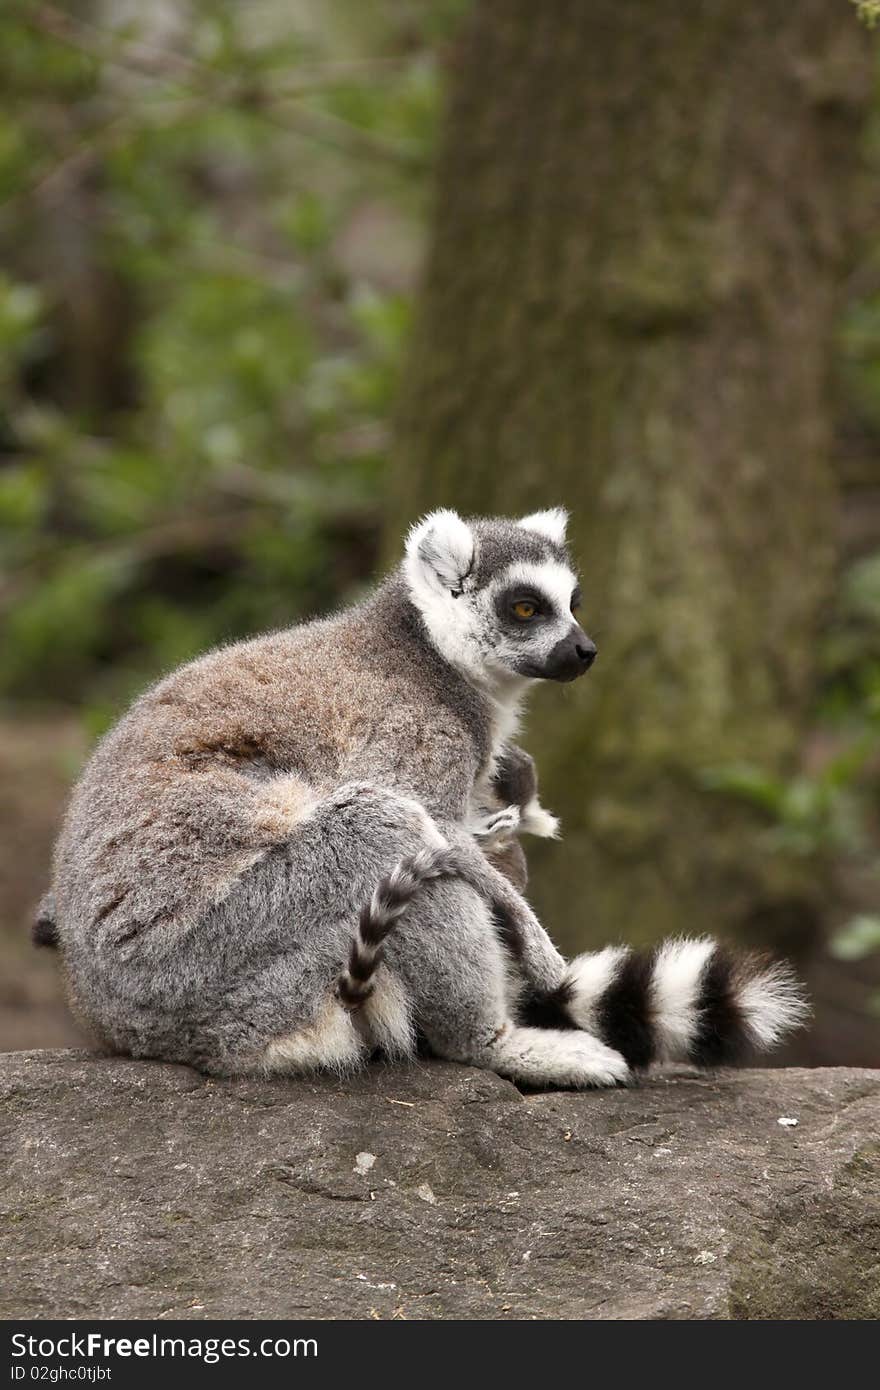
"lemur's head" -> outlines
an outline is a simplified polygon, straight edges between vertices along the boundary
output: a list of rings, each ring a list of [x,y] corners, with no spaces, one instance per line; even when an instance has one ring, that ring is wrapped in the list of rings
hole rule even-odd
[[[447,509],[432,512],[412,529],[407,539],[404,574],[411,599],[420,612],[433,644],[450,662],[474,680],[493,689],[515,686],[534,679],[572,681],[590,669],[597,650],[574,616],[580,601],[579,585],[566,549],[567,512],[558,507],[515,520],[499,519],[465,519]]]

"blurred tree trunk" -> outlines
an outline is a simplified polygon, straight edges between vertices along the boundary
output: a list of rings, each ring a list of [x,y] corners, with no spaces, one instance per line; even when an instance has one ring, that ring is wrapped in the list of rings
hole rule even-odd
[[[849,5],[828,0],[708,0],[686,5],[663,0],[478,0],[457,50],[424,295],[401,412],[393,541],[413,515],[440,502],[468,512],[513,513],[562,501],[572,509],[574,549],[583,564],[584,622],[601,649],[597,671],[573,689],[538,693],[526,741],[539,758],[545,802],[563,816],[565,847],[530,845],[534,899],[564,944],[719,928],[797,949],[813,920],[811,877],[805,866],[758,849],[755,813],[704,789],[704,769],[746,759],[778,773],[792,767],[813,675],[816,627],[833,573],[836,527],[827,382],[834,330],[835,291],[849,254],[861,122],[868,99],[870,41]]]
[[[103,163],[99,140],[93,139],[91,106],[83,92],[65,99],[49,80],[44,95],[31,94],[26,112],[51,162],[49,170],[35,180],[31,188],[0,206],[0,259],[13,273],[40,287],[49,307],[50,337],[30,367],[30,383],[62,407],[96,423],[107,411],[131,404],[132,386],[127,352],[131,327],[130,294],[104,243],[114,218],[102,195]],[[67,0],[64,9],[36,9],[31,21],[41,38],[68,34],[68,17],[100,24],[102,8],[95,0]],[[66,487],[59,477],[55,510],[60,528],[65,530]],[[37,49],[47,62],[46,50]]]

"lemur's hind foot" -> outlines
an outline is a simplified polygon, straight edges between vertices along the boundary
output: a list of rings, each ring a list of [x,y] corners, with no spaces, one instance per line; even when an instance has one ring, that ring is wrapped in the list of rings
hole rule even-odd
[[[577,1030],[569,1031],[523,1027],[509,1022],[483,1051],[476,1055],[458,1059],[489,1068],[514,1081],[536,1087],[550,1086],[580,1088],[607,1087],[626,1083],[630,1078],[630,1070],[623,1056],[596,1038]]]

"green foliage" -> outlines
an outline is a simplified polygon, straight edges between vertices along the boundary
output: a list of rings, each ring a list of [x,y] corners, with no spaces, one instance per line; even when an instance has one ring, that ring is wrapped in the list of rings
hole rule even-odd
[[[705,782],[710,789],[748,802],[767,817],[762,838],[768,853],[786,853],[851,863],[875,876],[880,869],[877,847],[880,810],[877,773],[880,768],[880,554],[871,554],[853,563],[842,577],[837,609],[823,641],[822,661],[825,677],[817,709],[817,737],[823,751],[811,766],[788,778],[779,778],[752,764],[728,765],[706,771]],[[839,960],[854,961],[880,950],[880,917],[859,913],[833,935],[828,948]],[[880,1009],[880,997],[870,997],[869,1009]]]
[[[711,789],[745,800],[767,814],[769,825],[763,836],[768,849],[809,856],[835,849],[851,853],[863,851],[868,843],[861,801],[856,780],[869,758],[880,746],[872,737],[854,742],[816,771],[797,775],[789,779],[774,777],[763,769],[751,764],[735,764],[707,770],[704,783]]]
[[[880,949],[880,918],[872,915],[859,915],[851,920],[833,939],[831,945],[831,953],[840,960],[854,961],[862,959],[873,952]]]
[[[859,17],[869,29],[875,28],[880,20],[880,0],[852,0],[856,8]]]
[[[108,7],[81,5],[74,11],[14,0],[0,10],[0,246],[6,267],[0,283],[0,617],[3,627],[0,695],[87,703],[97,724],[144,679],[214,641],[284,623],[350,596],[373,567],[388,446],[388,425],[405,337],[438,109],[437,46],[453,28],[461,3],[434,5],[419,29],[406,9],[389,0],[369,8],[338,0],[315,7],[200,0],[107,29]]]
[[[857,962],[875,953],[880,951],[880,917],[873,914],[861,914],[854,917],[832,936],[829,946],[830,953],[837,959],[848,963]],[[866,1004],[867,1012],[880,1016],[880,993],[875,991],[867,996]]]

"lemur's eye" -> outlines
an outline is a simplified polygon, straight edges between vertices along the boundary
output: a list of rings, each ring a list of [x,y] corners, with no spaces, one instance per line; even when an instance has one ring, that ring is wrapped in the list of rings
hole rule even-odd
[[[536,604],[529,600],[523,599],[515,601],[512,605],[512,612],[520,620],[526,621],[534,617],[537,612],[537,608]]]
[[[581,607],[581,594],[579,589],[575,589],[572,594],[570,602],[570,609],[573,614]]]

